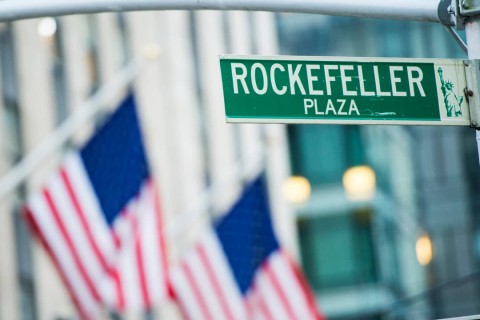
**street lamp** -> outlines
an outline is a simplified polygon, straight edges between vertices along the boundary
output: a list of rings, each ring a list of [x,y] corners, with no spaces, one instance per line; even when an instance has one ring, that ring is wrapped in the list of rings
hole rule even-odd
[[[355,201],[364,201],[371,200],[375,194],[376,186],[376,177],[375,173],[371,167],[364,165],[349,168],[343,175],[343,185],[347,196],[350,200]]]
[[[427,234],[423,234],[417,239],[416,246],[416,253],[417,259],[420,265],[424,266],[428,265],[431,261],[433,256],[433,248],[432,243],[430,238]]]
[[[291,176],[283,183],[282,190],[284,198],[289,202],[295,204],[300,204],[305,202],[309,199],[311,192],[311,186],[309,182],[305,177],[299,176]]]
[[[47,18],[42,18],[39,22],[37,28],[38,35],[44,38],[49,38],[53,36],[56,33],[57,29],[57,24],[54,18],[50,17],[45,17]]]

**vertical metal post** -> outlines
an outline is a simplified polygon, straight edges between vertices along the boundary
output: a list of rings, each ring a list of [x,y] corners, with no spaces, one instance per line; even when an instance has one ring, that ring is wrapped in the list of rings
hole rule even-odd
[[[480,15],[476,15],[471,17],[466,21],[465,26],[467,42],[468,52],[468,58],[471,60],[480,60]],[[476,129],[476,135],[477,147],[479,154],[479,164],[480,162],[480,130]],[[474,88],[474,95],[480,95],[480,88]],[[478,64],[473,64],[477,67],[478,67]],[[480,70],[476,70],[477,72]]]

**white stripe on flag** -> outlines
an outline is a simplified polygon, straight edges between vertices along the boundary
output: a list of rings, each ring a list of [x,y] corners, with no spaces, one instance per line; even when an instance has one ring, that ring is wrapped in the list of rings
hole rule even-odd
[[[109,263],[112,263],[115,252],[115,248],[112,237],[110,235],[110,229],[104,217],[91,183],[89,179],[80,156],[76,153],[69,153],[66,158],[64,164],[65,169],[70,179],[76,195],[77,195],[88,225],[94,237],[95,241],[99,246],[101,251]]]
[[[188,264],[192,272],[198,287],[201,288],[201,294],[209,311],[210,316],[214,319],[227,319],[227,316],[223,312],[221,308],[221,304],[220,299],[223,298],[217,295],[213,286],[213,283],[210,281],[208,271],[199,256],[198,248],[189,253],[184,261],[187,265]]]
[[[97,283],[102,296],[102,299],[107,306],[114,307],[116,304],[117,291],[111,278],[113,269],[112,260],[115,254],[115,250],[109,228],[100,208],[96,197],[92,190],[92,186],[89,181],[83,164],[78,154],[73,152],[68,154],[64,162],[64,166],[60,170],[60,174],[63,185],[76,212],[80,220],[78,227],[84,230],[86,238],[90,244],[96,259],[100,265],[105,275],[101,281]]]
[[[207,256],[213,269],[215,275],[218,280],[219,285],[226,303],[226,306],[235,319],[246,319],[246,311],[245,309],[242,295],[229,268],[227,260],[216,235],[212,229],[210,232],[206,232],[206,234],[202,240],[202,246],[205,250]]]
[[[290,305],[295,313],[297,319],[312,319],[316,318],[313,314],[302,288],[298,282],[290,264],[290,261],[285,258],[283,251],[278,251],[270,257],[271,270],[275,273],[277,279],[279,279],[279,283]]]
[[[264,268],[260,268],[255,278],[255,289],[258,290],[259,299],[263,300],[268,311],[272,316],[274,320],[284,319],[288,320],[288,315],[287,311],[273,285],[268,277],[267,272]]]
[[[255,289],[250,289],[252,290],[249,290],[246,296],[246,303],[248,306],[249,310],[249,314],[248,319],[261,320],[259,319],[272,320],[267,310],[263,309],[265,308],[265,304],[264,302],[259,295],[259,291]],[[263,313],[266,311],[266,314]]]
[[[175,267],[171,271],[171,277],[172,283],[175,288],[175,292],[179,297],[179,302],[181,303],[181,307],[188,317],[189,319],[196,320],[212,320],[210,319],[206,319],[199,304],[199,303],[194,294],[194,291],[189,282],[185,276],[183,271],[180,265]]]
[[[111,260],[112,269],[110,273],[112,290],[107,305],[114,309],[122,311],[126,308],[128,299],[127,296],[128,293],[135,295],[135,292],[127,291],[126,286],[126,278],[125,265],[128,265],[132,261],[133,257],[126,256],[126,252],[125,248],[119,248],[115,245],[112,245],[115,254]],[[108,231],[110,235],[108,239],[112,240],[117,235],[120,243],[127,244],[134,238],[130,236],[130,230],[126,230],[130,227],[128,222],[125,218],[125,211],[122,211],[114,221],[112,228]],[[113,244],[114,241],[110,242]]]
[[[250,312],[250,319],[258,319],[275,320],[269,308],[267,308],[267,303],[265,299],[262,295],[263,294],[259,289],[258,291],[257,283],[254,282],[249,291],[246,298],[251,307]]]
[[[45,238],[45,241],[51,249],[51,254],[55,256],[55,260],[58,261],[59,267],[66,277],[66,281],[68,281],[73,292],[72,293],[80,305],[79,307],[90,316],[92,319],[98,310],[97,305],[94,299],[82,278],[70,251],[66,246],[60,231],[56,228],[56,224],[44,199],[40,194],[35,194],[29,199],[28,204],[31,213],[41,232],[41,237]]]
[[[124,231],[122,235],[122,246],[118,254],[119,261],[117,263],[119,270],[120,278],[123,285],[123,291],[125,299],[125,305],[127,309],[134,310],[140,310],[142,307],[142,294],[140,288],[140,282],[135,253],[135,236],[133,219],[137,219],[134,215],[134,206],[129,202],[125,211],[121,216],[117,218],[115,223],[118,223],[124,226]]]
[[[145,271],[145,265],[143,247],[143,239],[142,234],[143,230],[140,230],[141,218],[140,214],[144,213],[140,210],[141,206],[140,195],[137,195],[133,201],[132,199],[131,214],[131,218],[132,228],[134,236],[134,247],[133,247],[138,278],[138,284],[140,288],[141,298],[141,307],[144,308],[150,305],[150,299]]]
[[[74,249],[79,255],[81,262],[84,266],[88,276],[94,284],[98,284],[101,279],[105,277],[105,273],[94,253],[92,248],[89,244],[85,232],[81,226],[77,213],[70,202],[64,186],[63,185],[59,175],[55,174],[52,178],[47,186],[53,200],[59,212],[59,216],[66,228],[67,232],[70,236],[74,245]]]
[[[142,238],[142,247],[144,255],[145,274],[147,281],[147,289],[152,303],[157,303],[166,297],[166,289],[164,263],[164,256],[160,247],[160,234],[161,230],[158,230],[157,215],[155,204],[155,195],[150,183],[146,182],[139,199],[140,205],[139,211],[140,227],[140,235]]]

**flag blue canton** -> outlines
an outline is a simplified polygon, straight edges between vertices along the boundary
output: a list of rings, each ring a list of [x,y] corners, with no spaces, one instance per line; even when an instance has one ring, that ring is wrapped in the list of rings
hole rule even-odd
[[[42,190],[29,196],[25,215],[57,267],[78,310],[81,319],[98,319],[105,309],[122,311],[151,309],[165,299],[167,294],[166,263],[159,203],[154,183],[150,176],[141,134],[141,128],[133,96],[128,96],[82,148],[68,153],[57,171],[50,178]]]
[[[305,283],[297,267],[286,251],[281,248],[275,236],[272,224],[265,178],[260,176],[247,186],[234,206],[213,228],[209,228],[197,244],[187,253],[178,266],[171,269],[171,282],[174,293],[186,318],[203,320],[220,319],[323,319],[318,313],[315,304],[315,300]]]
[[[101,207],[106,220],[110,226],[127,202],[133,198],[139,191],[141,186],[149,176],[149,171],[143,144],[133,95],[129,95],[111,116],[93,137],[80,151],[80,155]]]
[[[258,269],[271,253],[278,249],[279,245],[274,233],[271,220],[265,178],[259,177],[247,188],[243,196],[232,209],[217,225],[215,229],[216,232],[235,279],[242,293],[245,294],[248,290]]]

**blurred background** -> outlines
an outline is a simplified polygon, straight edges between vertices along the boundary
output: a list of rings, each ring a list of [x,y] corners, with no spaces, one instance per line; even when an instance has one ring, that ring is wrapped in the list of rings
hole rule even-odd
[[[239,12],[143,12],[139,13],[114,13],[37,19],[0,24],[0,179],[34,149],[40,147],[53,130],[81,108],[107,84],[111,86],[112,100],[65,145],[40,164],[32,174],[0,201],[0,319],[76,319],[76,314],[64,287],[48,258],[31,236],[20,214],[22,205],[30,192],[39,188],[65,151],[85,140],[104,116],[130,90],[137,96],[149,158],[161,193],[169,258],[174,263],[196,238],[204,226],[231,205],[243,183],[244,172],[260,160],[267,173],[276,229],[281,242],[298,260],[317,299],[319,309],[330,319],[430,319],[480,314],[480,170],[474,131],[468,128],[440,127],[226,124],[218,58],[220,54],[235,54],[444,58],[465,59],[465,55],[443,26],[433,24],[306,15]],[[147,66],[133,75],[134,81],[127,86],[116,84],[118,73],[135,60],[147,58]],[[175,307],[167,304],[159,307],[147,317],[179,318]],[[126,319],[141,319],[145,315],[127,314]]]

